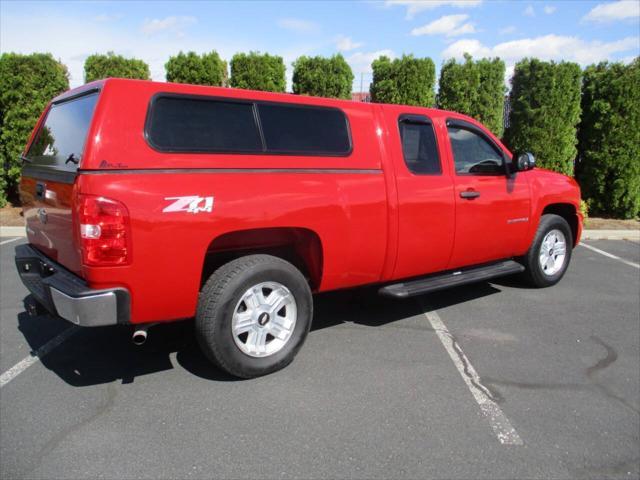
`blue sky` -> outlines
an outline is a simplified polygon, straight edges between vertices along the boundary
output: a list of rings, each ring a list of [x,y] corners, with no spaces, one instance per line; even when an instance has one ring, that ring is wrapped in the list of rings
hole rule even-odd
[[[181,50],[203,52],[215,49],[228,61],[235,52],[255,50],[281,55],[285,60],[289,80],[292,72],[291,62],[301,55],[329,55],[341,52],[352,66],[355,75],[354,90],[359,90],[361,73],[366,91],[371,78],[370,62],[381,54],[396,57],[404,53],[431,57],[438,67],[449,57],[460,58],[465,51],[477,57],[499,56],[506,61],[508,77],[515,62],[526,55],[547,59],[575,61],[583,65],[603,60],[627,61],[640,54],[640,0],[588,1],[571,0],[559,1],[437,0],[426,1],[400,0],[348,2],[344,1],[297,1],[101,2],[15,2],[2,0],[0,4],[0,51],[28,53],[38,51],[50,52],[69,66],[72,87],[83,83],[83,61],[89,54],[111,51],[140,58],[149,63],[153,80],[164,80],[164,64],[170,56]]]

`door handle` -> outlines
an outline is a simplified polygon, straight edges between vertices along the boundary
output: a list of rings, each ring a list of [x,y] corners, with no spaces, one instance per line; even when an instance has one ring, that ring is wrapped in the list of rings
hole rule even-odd
[[[460,192],[460,197],[462,198],[471,200],[479,197],[481,193],[474,190],[466,190],[468,191],[464,191]]]
[[[45,198],[46,186],[44,183],[38,182],[36,184],[36,197],[40,199],[41,199]]]

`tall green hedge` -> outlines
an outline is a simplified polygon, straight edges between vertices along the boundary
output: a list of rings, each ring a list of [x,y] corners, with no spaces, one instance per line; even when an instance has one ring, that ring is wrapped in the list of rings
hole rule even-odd
[[[578,64],[565,62],[547,62],[535,59],[524,59],[516,64],[509,98],[511,106],[510,125],[505,133],[506,141],[513,152],[528,151],[534,154],[539,166],[569,175],[573,175],[575,158],[577,154],[577,126],[580,119],[580,111],[581,70]]]
[[[0,56],[0,164],[4,167],[0,172],[0,207],[5,205],[8,198],[15,197],[17,184],[20,176],[21,162],[19,158],[41,113],[52,98],[69,88],[67,68],[48,54],[39,53],[28,55],[5,53]]]
[[[85,80],[87,83],[92,81],[110,77],[149,80],[150,76],[149,66],[143,61],[135,58],[126,58],[120,55],[117,55],[109,51],[106,55],[100,54],[95,54],[87,57],[84,64]]]
[[[480,85],[480,73],[476,65],[468,54],[465,54],[465,62],[461,64],[457,63],[455,59],[451,59],[444,63],[440,71],[439,86],[437,97],[437,103],[439,108],[458,112],[473,116],[476,110],[478,103],[478,92]]]
[[[578,178],[592,213],[621,218],[634,218],[640,214],[640,56],[628,65],[617,63],[602,63],[588,67],[584,73],[582,104],[582,119],[579,131],[579,145],[581,157],[578,167]]]
[[[300,56],[293,64],[294,69],[293,78],[293,92],[297,94],[347,99],[351,98],[352,87],[354,76],[350,67],[342,55],[338,54],[331,57],[324,57],[318,56],[314,57]]]
[[[403,55],[402,58],[392,60],[386,56],[382,56],[372,62],[373,80],[370,86],[370,91],[373,102],[410,105],[430,107],[434,105],[435,101],[434,87],[435,83],[435,63],[429,58],[415,58],[411,55]]]
[[[257,52],[251,52],[247,54],[243,53],[235,54],[231,61],[230,68],[231,72],[230,83],[230,87],[256,90],[278,92],[284,92],[286,87],[285,66],[282,57],[266,54],[261,54]]]
[[[171,57],[165,65],[167,81],[171,82],[213,86],[226,86],[228,77],[227,72],[227,65],[226,61],[222,60],[216,50],[200,55],[192,51],[185,53],[181,52],[177,55]]]
[[[504,84],[505,66],[503,61],[497,58],[493,59],[483,59],[473,62],[471,55],[466,54],[464,63],[458,63],[453,59],[445,62],[440,72],[439,87],[437,101],[439,108],[450,110],[466,114],[481,122],[500,138],[503,133],[504,98],[507,89]]]

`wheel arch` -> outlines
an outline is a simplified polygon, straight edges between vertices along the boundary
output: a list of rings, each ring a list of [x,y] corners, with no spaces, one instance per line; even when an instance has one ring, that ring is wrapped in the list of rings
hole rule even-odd
[[[299,227],[278,227],[274,228],[257,228],[227,232],[212,239],[208,246],[203,259],[200,283],[200,289],[212,273],[227,262],[243,256],[255,254],[269,254],[283,259],[291,263],[302,272],[307,279],[312,291],[317,291],[322,281],[323,267],[323,251],[321,239],[317,233],[310,229]]]
[[[576,246],[578,239],[579,227],[576,207],[570,203],[552,203],[545,206],[542,211],[541,215],[550,214],[555,214],[565,219],[571,228],[573,244]]]

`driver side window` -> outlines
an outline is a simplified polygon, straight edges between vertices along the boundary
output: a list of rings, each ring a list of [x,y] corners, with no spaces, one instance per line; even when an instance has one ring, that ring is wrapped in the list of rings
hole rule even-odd
[[[454,126],[449,126],[448,131],[454,158],[456,173],[460,175],[504,175],[505,171],[504,158],[490,143],[481,136],[470,130]]]

